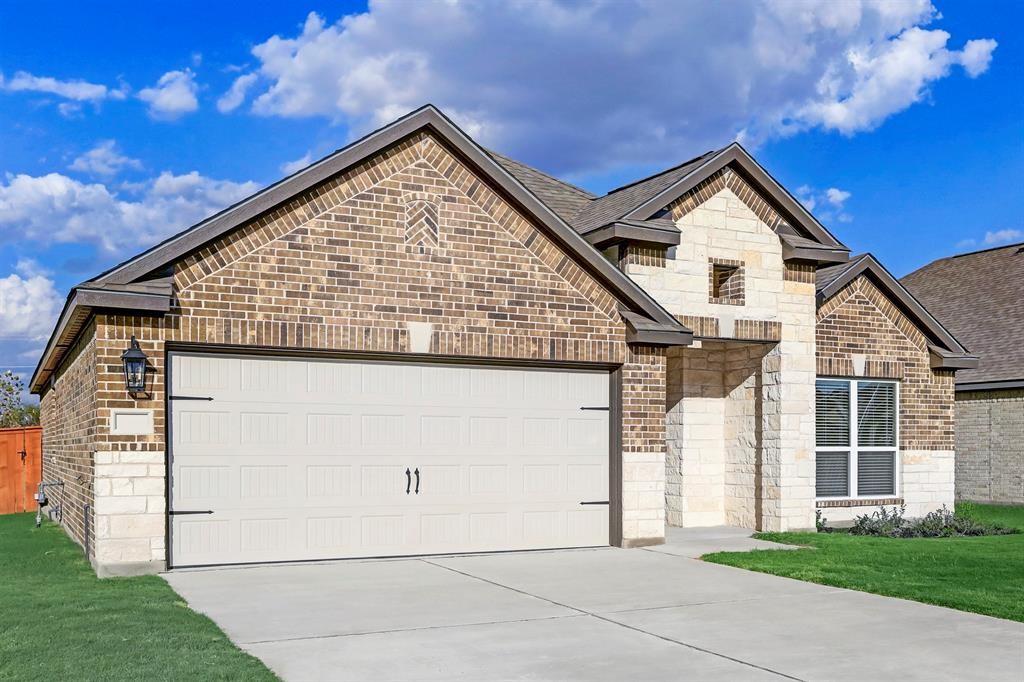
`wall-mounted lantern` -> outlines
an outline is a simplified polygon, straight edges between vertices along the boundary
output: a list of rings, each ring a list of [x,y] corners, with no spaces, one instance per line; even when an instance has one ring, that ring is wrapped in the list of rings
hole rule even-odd
[[[129,348],[124,351],[121,357],[124,369],[126,388],[130,394],[144,392],[146,387],[147,357],[140,347],[134,334],[131,339]]]

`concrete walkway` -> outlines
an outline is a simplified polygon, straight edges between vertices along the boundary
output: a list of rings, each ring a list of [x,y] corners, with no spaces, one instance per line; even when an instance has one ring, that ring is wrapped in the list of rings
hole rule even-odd
[[[193,607],[213,618],[238,645],[261,659],[286,680],[866,680],[1021,680],[1024,675],[1024,624],[905,601],[827,587],[701,562],[688,555],[759,542],[734,532],[709,530],[673,534],[667,546],[640,550],[603,549],[177,571],[163,576]]]

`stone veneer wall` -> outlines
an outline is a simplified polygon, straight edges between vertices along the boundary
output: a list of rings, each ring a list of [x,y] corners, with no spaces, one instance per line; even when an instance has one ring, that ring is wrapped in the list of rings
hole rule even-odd
[[[973,501],[1009,504],[1024,504],[1024,388],[986,391],[962,391],[956,393],[955,416],[956,463],[955,472],[956,498]]]
[[[699,348],[669,348],[666,422],[668,451],[667,460],[666,504],[669,524],[677,526],[698,526],[729,525],[753,528],[761,525],[763,509],[761,493],[761,470],[763,463],[764,405],[762,365],[771,346],[764,344],[702,341]]]
[[[900,489],[896,498],[845,503],[836,499],[818,503],[829,521],[844,521],[870,511],[881,503],[893,504],[900,500],[906,503],[908,515],[919,516],[944,504],[952,508],[954,483],[954,374],[949,370],[932,370],[926,338],[866,276],[860,276],[822,305],[818,312],[817,343],[817,363],[819,376],[879,378],[899,380]],[[864,371],[858,374],[856,360],[863,360]]]
[[[59,505],[61,522],[70,537],[81,546],[85,544],[87,523],[94,529],[94,514],[86,511],[86,505],[93,503],[95,437],[98,429],[97,408],[96,325],[90,322],[82,331],[73,348],[69,350],[54,374],[53,384],[40,399],[40,412],[42,431],[42,475],[44,481],[63,481],[63,487],[49,487],[46,492],[49,499],[49,510],[54,511]],[[89,553],[95,545],[90,541]]]
[[[814,462],[815,298],[814,273],[811,267],[783,263],[780,239],[769,225],[777,225],[781,218],[731,169],[710,178],[670,206],[672,217],[681,230],[681,243],[664,264],[636,262],[626,263],[625,271],[668,310],[689,324],[696,320],[708,333],[696,332],[700,336],[728,339],[748,338],[749,329],[770,330],[775,344],[755,351],[761,370],[754,372],[745,342],[728,341],[736,353],[707,343],[707,351],[671,350],[669,358],[667,506],[671,525],[703,525],[752,521],[765,530],[805,529],[814,527]],[[711,303],[709,287],[709,266],[715,259],[743,264],[744,295],[742,305]],[[732,403],[727,420],[726,403],[712,403],[700,390],[724,398],[724,372],[746,374],[730,390],[740,390],[747,399]],[[756,476],[750,473],[754,448],[760,448]],[[748,484],[756,477],[759,512],[752,508],[755,495]],[[745,412],[757,403],[757,416]],[[726,451],[730,459],[727,488]],[[760,404],[749,398],[759,391]],[[756,416],[761,429],[750,426]],[[717,349],[726,354],[716,359]]]
[[[664,538],[664,350],[627,346],[617,300],[548,238],[428,134],[418,134],[183,260],[175,269],[176,306],[165,317],[97,317],[98,412],[97,475],[111,484],[97,489],[97,553],[107,572],[159,570],[166,558],[165,525],[164,359],[166,342],[217,344],[337,351],[410,352],[409,322],[433,324],[429,353],[450,356],[622,364],[623,381],[623,544],[654,544]],[[150,395],[136,401],[125,394],[119,357],[133,333],[153,363],[154,376]],[[116,407],[149,408],[156,416],[153,435],[115,436],[109,433],[110,410]]]

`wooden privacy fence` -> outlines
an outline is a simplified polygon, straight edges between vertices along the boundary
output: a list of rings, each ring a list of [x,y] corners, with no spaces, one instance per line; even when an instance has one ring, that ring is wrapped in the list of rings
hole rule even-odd
[[[0,429],[0,514],[30,511],[36,510],[34,495],[41,478],[41,427],[33,427]]]

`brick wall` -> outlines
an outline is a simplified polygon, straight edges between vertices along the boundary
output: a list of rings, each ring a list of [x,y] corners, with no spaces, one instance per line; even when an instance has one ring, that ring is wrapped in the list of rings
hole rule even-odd
[[[165,501],[153,491],[164,476],[164,354],[166,342],[221,344],[336,351],[411,352],[409,324],[431,324],[429,353],[465,357],[588,362],[623,365],[624,440],[623,475],[634,495],[624,498],[625,540],[663,537],[664,422],[664,352],[657,349],[628,349],[616,299],[554,243],[430,136],[422,133],[310,191],[271,214],[237,230],[180,262],[175,270],[176,306],[163,318],[100,316],[97,321],[97,355],[99,392],[97,450],[102,452],[108,478],[121,480],[122,499],[107,506],[110,518],[104,529],[112,563],[157,562],[164,556],[163,529],[154,516]],[[133,333],[151,360],[155,374],[148,396],[133,401],[125,394],[119,356]],[[154,410],[156,430],[149,436],[113,436],[107,427],[111,409],[129,406]],[[135,513],[137,524],[113,519]]]
[[[58,504],[62,511],[62,523],[69,535],[79,544],[85,544],[86,505],[93,502],[94,453],[97,428],[96,323],[90,323],[83,330],[74,346],[70,349],[54,374],[54,385],[42,396],[40,405],[42,432],[42,465],[44,481],[64,481],[63,488],[51,487],[47,491],[52,511]],[[94,525],[91,513],[89,523]]]
[[[1024,504],[1024,389],[958,392],[956,396],[956,456],[955,479],[957,498],[971,501],[1013,504]]]
[[[818,312],[817,341],[817,371],[820,376],[858,377],[858,365],[863,362],[863,377],[899,380],[900,390],[900,432],[901,484],[900,497],[906,502],[909,515],[921,515],[943,504],[953,505],[954,415],[953,373],[947,370],[931,370],[926,338],[867,277],[861,276],[822,305]],[[825,515],[832,521],[846,520],[871,509],[851,506],[846,508],[830,507]]]

